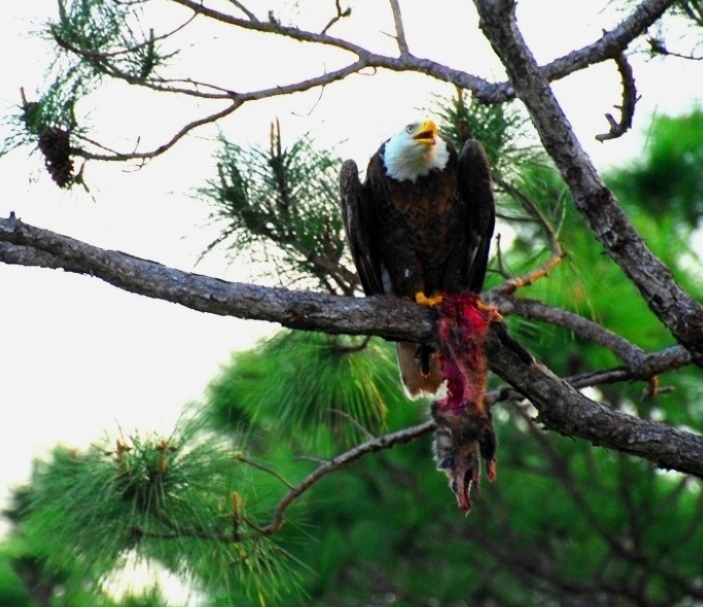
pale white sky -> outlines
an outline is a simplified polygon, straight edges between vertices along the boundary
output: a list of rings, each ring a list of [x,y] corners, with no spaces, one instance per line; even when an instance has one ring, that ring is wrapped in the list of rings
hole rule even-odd
[[[98,280],[55,271],[0,265],[0,415],[0,504],[6,498],[6,488],[27,478],[32,458],[60,442],[84,447],[117,428],[170,431],[184,404],[196,398],[234,350],[244,348],[274,327],[265,324],[205,315],[182,307],[125,293]],[[135,172],[120,166],[89,165],[86,177],[96,201],[78,190],[70,194],[59,190],[42,170],[40,154],[22,148],[0,160],[0,179],[3,185],[0,217],[14,211],[26,222],[66,234],[106,248],[114,248],[189,270],[214,231],[205,229],[208,208],[187,194],[212,174],[212,128],[190,137],[166,156]],[[341,143],[336,151],[364,165],[380,142],[431,101],[431,94],[452,90],[423,77],[381,73],[375,77],[359,76],[324,90],[247,106],[222,126],[241,141],[266,141],[270,119],[280,117],[285,137],[311,130],[326,147]],[[477,31],[463,31],[472,18],[471,3],[445,0],[433,3],[436,25],[420,3],[403,2],[412,52],[463,67],[487,77],[502,74],[490,48]],[[599,144],[592,137],[608,129],[603,114],[620,101],[620,87],[613,65],[605,65],[571,77],[554,87],[575,129],[598,167],[636,156],[643,137],[635,132],[622,140]],[[196,47],[200,73],[214,81],[225,72],[235,89],[288,82],[296,74],[312,74],[324,65],[331,69],[339,64],[339,55],[322,56],[319,49],[291,48],[278,44],[268,53],[244,35],[238,52],[225,53],[231,61],[207,61],[209,30],[204,29]],[[0,72],[0,113],[19,102],[21,85],[31,94],[40,85],[47,58],[45,47],[27,33],[56,11],[56,0],[4,2],[0,22],[0,49],[4,58]],[[539,61],[547,61],[596,39],[612,22],[592,7],[608,3],[573,0],[522,0],[519,4],[524,34]],[[105,124],[114,143],[128,150],[140,134],[145,149],[166,136],[195,109],[190,102],[158,105],[129,87],[113,87],[91,100],[94,124]],[[653,112],[674,113],[684,111],[703,95],[700,67],[679,61],[645,63],[639,58],[632,59],[640,95],[636,125],[640,132]],[[344,24],[336,33],[391,51],[391,40],[381,32],[371,34]],[[246,279],[246,268],[230,267],[220,259],[211,258],[194,270],[233,279]],[[386,7],[375,17],[379,30],[391,31]],[[217,45],[227,45],[233,38],[222,29]],[[382,5],[367,2],[356,14]]]

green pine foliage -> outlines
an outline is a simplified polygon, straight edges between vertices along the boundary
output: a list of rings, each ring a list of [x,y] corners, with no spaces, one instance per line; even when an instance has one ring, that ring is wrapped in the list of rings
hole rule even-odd
[[[37,607],[37,603],[33,600],[27,587],[18,570],[21,566],[20,562],[10,554],[4,551],[0,556],[0,604],[6,607]]]
[[[245,254],[268,262],[278,278],[288,284],[304,280],[329,291],[349,294],[353,291],[352,274],[341,267],[340,261],[345,249],[343,231],[336,195],[337,172],[341,161],[328,151],[315,149],[309,136],[305,136],[288,147],[283,146],[279,123],[271,125],[270,146],[266,149],[257,146],[243,147],[222,137],[220,150],[217,156],[218,178],[199,190],[199,195],[212,206],[211,220],[221,226],[221,234],[206,248],[205,255],[222,246],[233,256]]]
[[[374,433],[385,429],[387,409],[403,405],[404,397],[398,383],[395,355],[385,343],[377,339],[354,338],[296,331],[282,331],[252,350],[235,354],[230,365],[208,386],[208,409],[214,428],[231,432],[262,424],[280,439],[299,441],[303,444],[329,440],[323,429],[351,440],[364,439],[362,428]]]
[[[465,90],[457,89],[454,99],[448,99],[437,96],[432,107],[428,109],[429,113],[438,117],[441,131],[453,141],[456,147],[460,151],[468,139],[472,138],[481,142],[487,154],[495,177],[501,178],[505,175],[515,174],[518,168],[547,163],[546,156],[536,145],[537,138],[526,115],[510,103],[492,104],[488,105],[473,101]]]
[[[140,10],[135,2],[106,2],[102,0],[58,0],[59,18],[45,25],[42,34],[54,44],[58,52],[46,76],[47,84],[36,100],[24,98],[18,112],[10,117],[11,127],[7,136],[0,144],[0,156],[21,145],[36,145],[41,135],[49,129],[60,129],[71,135],[74,146],[80,141],[85,142],[90,129],[85,122],[85,114],[76,113],[77,105],[98,87],[106,77],[120,79],[132,84],[146,82],[155,77],[155,70],[164,65],[175,54],[161,50],[164,36],[155,35],[153,29],[145,33],[139,25]]]
[[[206,591],[219,590],[227,581],[246,596],[257,596],[263,592],[273,597],[288,590],[294,575],[290,558],[271,538],[251,529],[243,497],[250,491],[248,476],[233,456],[230,442],[226,449],[210,440],[201,439],[189,432],[165,438],[135,436],[83,452],[57,447],[50,460],[37,462],[30,487],[21,500],[23,505],[15,513],[24,546],[22,559],[30,557],[41,561],[41,571],[70,594],[85,592],[101,597],[102,589],[98,582],[108,572],[118,569],[130,551],[136,550],[140,557],[154,561]]]

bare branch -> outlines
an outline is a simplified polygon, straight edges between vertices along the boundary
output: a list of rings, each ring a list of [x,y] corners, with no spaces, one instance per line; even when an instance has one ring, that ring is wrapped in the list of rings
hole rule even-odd
[[[182,87],[173,85],[181,80],[139,79],[112,69],[110,73],[116,78],[159,92],[184,94],[209,99],[226,99],[232,102],[227,108],[186,124],[165,143],[150,151],[104,155],[81,149],[75,150],[75,154],[90,160],[119,161],[138,159],[148,160],[167,151],[194,129],[214,122],[231,114],[247,101],[263,99],[308,90],[334,82],[367,68],[417,72],[471,91],[476,99],[485,102],[499,102],[514,98],[515,92],[511,83],[493,84],[484,79],[402,51],[400,57],[391,57],[370,52],[363,47],[342,39],[281,24],[275,21],[258,20],[238,2],[233,2],[234,6],[243,11],[247,17],[243,19],[208,7],[196,0],[172,0],[176,3],[191,9],[195,13],[243,29],[279,35],[295,40],[328,46],[349,52],[357,56],[357,60],[346,67],[299,82],[246,93],[239,93],[204,83],[192,83],[194,87]],[[637,9],[614,30],[605,34],[600,40],[542,67],[543,76],[549,80],[555,80],[606,59],[619,56],[632,39],[649,27],[675,0],[649,0],[640,4]],[[398,39],[404,41],[402,22]],[[394,16],[400,17],[400,12],[394,12]]]
[[[681,346],[673,346],[659,352],[643,355],[640,359],[634,361],[627,366],[581,374],[577,376],[563,378],[570,384],[577,389],[621,382],[632,382],[638,380],[648,381],[662,373],[680,368],[691,364],[691,354]]]
[[[392,10],[396,33],[396,38],[399,50],[401,55],[405,55],[409,54],[409,50],[407,42],[400,8],[398,0],[389,0]]]
[[[341,7],[340,0],[335,0],[336,15],[330,19],[330,20],[323,29],[321,33],[325,35],[332,26],[343,18],[349,17],[351,14],[351,8],[349,7],[343,10]]]
[[[279,503],[270,522],[267,526],[260,528],[260,532],[266,535],[273,534],[280,530],[284,522],[284,515],[289,506],[305,492],[326,475],[358,459],[367,454],[390,448],[396,445],[406,443],[432,431],[434,427],[434,423],[431,419],[424,423],[373,439],[361,444],[322,464],[310,474],[298,485],[288,492]]]
[[[204,6],[195,0],[173,0],[197,13],[224,23],[255,31],[276,34],[300,41],[326,45],[353,53],[369,68],[384,68],[393,71],[416,71],[471,91],[479,101],[492,103],[505,101],[514,98],[515,92],[510,82],[494,84],[483,79],[459,70],[453,69],[425,58],[418,58],[408,54],[397,57],[390,57],[370,52],[364,48],[342,39],[266,21],[252,21],[235,17]],[[636,9],[615,28],[593,43],[557,59],[543,67],[544,76],[549,80],[557,80],[589,66],[618,56],[638,36],[648,29],[676,0],[646,0],[638,4]]]
[[[248,101],[280,96],[311,89],[343,78],[362,69],[364,65],[360,62],[356,62],[345,67],[325,74],[321,76],[289,85],[281,86],[240,94],[233,92],[230,96],[233,102],[222,110],[190,122],[184,126],[165,143],[147,152],[139,152],[117,153],[109,155],[103,154],[98,154],[82,149],[73,150],[75,155],[91,160],[113,161],[136,160],[134,159],[148,160],[166,152],[190,132],[206,124],[211,124],[228,116]]]
[[[108,251],[55,233],[30,226],[13,217],[0,220],[0,262],[56,268],[97,277],[124,290],[183,305],[192,309],[215,314],[272,321],[294,329],[316,330],[336,334],[378,335],[391,340],[432,341],[434,332],[434,312],[412,302],[384,297],[357,299],[234,283],[181,271],[116,251]],[[525,350],[509,337],[503,323],[493,323],[485,346],[491,369],[532,402],[540,413],[540,420],[547,428],[569,436],[580,437],[599,445],[644,457],[663,467],[703,476],[703,437],[611,410],[587,398],[573,386],[533,360]],[[388,438],[380,437],[361,450],[379,450]],[[686,364],[678,349],[668,360],[673,366]],[[631,379],[634,374],[626,369],[619,376],[624,380]],[[656,369],[644,366],[650,378]]]
[[[507,315],[514,314],[530,319],[537,320],[561,327],[576,334],[585,339],[601,345],[614,353],[629,365],[634,366],[638,365],[644,356],[645,352],[617,334],[596,323],[574,313],[548,305],[536,300],[504,296],[500,285],[486,294],[486,299],[499,307],[501,314]]]
[[[669,56],[692,61],[703,61],[703,56],[699,55],[694,55],[690,53],[682,53],[669,50],[666,46],[663,40],[652,38],[648,38],[647,41],[653,53],[660,55]]]
[[[222,110],[190,122],[185,125],[166,142],[148,152],[138,152],[136,151],[124,153],[104,154],[99,154],[80,148],[72,149],[72,154],[89,160],[113,161],[137,160],[148,160],[166,152],[192,131],[204,125],[213,123],[231,114],[242,105],[243,101],[239,100],[234,102]]]
[[[294,486],[288,481],[278,472],[270,467],[253,461],[247,458],[241,453],[238,453],[234,456],[238,461],[245,464],[262,471],[274,477],[278,480],[289,489],[292,489]]]
[[[622,105],[617,107],[621,112],[620,120],[616,121],[611,114],[605,114],[610,126],[610,132],[597,135],[596,139],[602,142],[609,139],[613,139],[621,136],[631,128],[636,104],[639,99],[632,70],[626,56],[622,54],[615,59],[621,78],[623,87],[622,96]]]
[[[247,18],[254,22],[258,21],[254,13],[247,9],[242,3],[237,0],[229,0],[232,4],[245,14]]]
[[[102,51],[100,52],[85,48],[76,46],[59,33],[59,27],[53,26],[50,29],[50,34],[59,47],[83,57],[99,62],[102,64],[108,59],[129,54],[146,47],[152,47],[154,43],[162,41],[176,34],[181,31],[193,21],[196,15],[194,14],[183,23],[175,28],[165,33],[158,36],[151,35],[149,39],[129,47],[111,51]]]

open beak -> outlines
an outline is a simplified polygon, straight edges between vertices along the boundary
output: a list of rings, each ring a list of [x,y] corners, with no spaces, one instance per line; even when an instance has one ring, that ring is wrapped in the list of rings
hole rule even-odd
[[[438,129],[436,125],[433,121],[428,119],[423,122],[417,134],[412,138],[419,143],[429,145],[435,145],[438,132]]]

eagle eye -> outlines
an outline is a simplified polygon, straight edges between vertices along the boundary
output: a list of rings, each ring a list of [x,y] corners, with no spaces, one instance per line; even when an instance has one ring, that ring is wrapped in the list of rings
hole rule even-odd
[[[406,127],[406,132],[410,134],[414,132],[416,128],[416,125],[414,124],[408,124]]]

